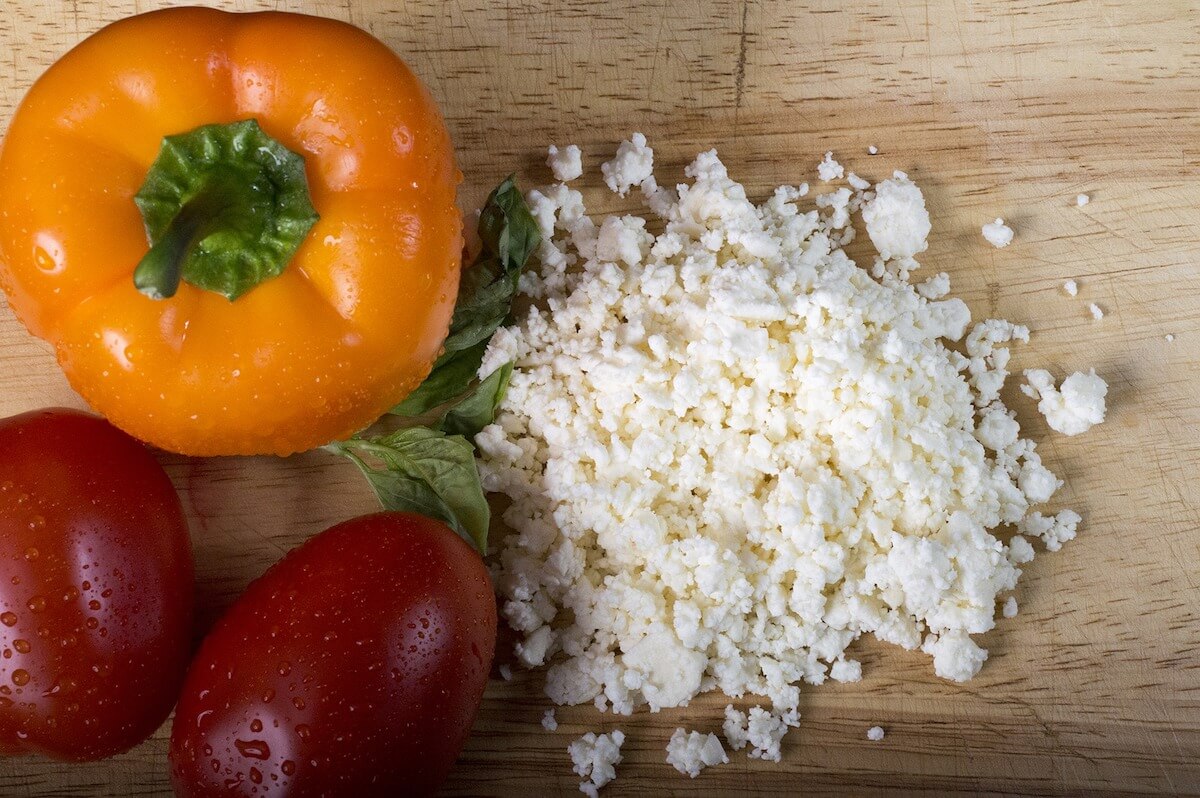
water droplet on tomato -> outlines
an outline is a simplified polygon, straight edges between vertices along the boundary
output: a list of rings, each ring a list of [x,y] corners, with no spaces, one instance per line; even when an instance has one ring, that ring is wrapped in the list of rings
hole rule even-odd
[[[251,731],[257,733],[262,731],[263,727],[261,720],[256,718],[251,722],[250,727]]]
[[[25,654],[29,654],[32,648],[29,642],[23,639],[15,639],[12,644],[12,646],[18,653]]]
[[[18,686],[24,686],[30,681],[30,675],[25,669],[17,669],[12,672],[11,678],[13,683]]]
[[[46,600],[44,596],[36,595],[29,599],[27,606],[33,612],[42,612],[46,607]]]
[[[11,627],[17,623],[18,618],[14,612],[8,611],[0,614],[0,623],[2,623],[6,626]]]
[[[303,740],[307,740],[311,733],[310,727],[306,724],[300,724],[295,727],[295,731],[298,737]]]
[[[35,547],[28,547],[24,553],[24,559],[31,562],[37,560],[39,556],[39,550]]]
[[[43,528],[46,522],[44,517],[40,515],[36,515],[28,522],[28,529],[31,531],[36,531]]]
[[[260,771],[254,767],[249,768],[249,776],[252,782],[258,784],[262,782],[262,775]]]
[[[286,676],[290,673],[291,669],[291,665],[288,661],[284,661],[279,664],[278,670],[279,676]]]
[[[275,689],[268,689],[263,695],[262,699],[264,703],[270,703],[274,698],[276,694]]]
[[[295,697],[291,700],[293,704],[297,710],[303,710],[307,704],[302,697]]]
[[[101,609],[102,605],[100,601],[95,599],[93,599],[88,602],[88,606],[90,610],[97,611]]]
[[[290,776],[294,774],[296,770],[295,763],[291,760],[284,760],[279,767],[285,775]]]
[[[260,760],[264,760],[270,757],[270,748],[266,741],[260,740],[243,741],[239,739],[235,741],[235,746],[242,756]]]

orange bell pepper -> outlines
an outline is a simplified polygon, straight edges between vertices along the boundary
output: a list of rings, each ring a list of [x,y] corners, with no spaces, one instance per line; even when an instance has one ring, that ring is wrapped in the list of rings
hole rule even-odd
[[[73,388],[117,426],[161,448],[192,455],[291,453],[347,437],[377,419],[424,379],[446,336],[459,280],[462,239],[454,192],[460,179],[447,131],[433,99],[400,59],[369,34],[337,21],[283,13],[235,14],[183,7],[132,17],[105,28],[74,48],[37,81],[15,115],[0,156],[0,281],[16,314],[33,333],[50,341]]]

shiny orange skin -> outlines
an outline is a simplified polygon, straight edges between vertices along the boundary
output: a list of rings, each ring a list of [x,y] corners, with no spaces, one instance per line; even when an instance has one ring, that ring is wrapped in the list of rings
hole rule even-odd
[[[0,756],[34,752],[69,761],[93,760],[119,753],[143,741],[163,722],[178,696],[190,655],[194,582],[192,553],[183,511],[173,485],[148,448],[102,419],[72,410],[40,410],[0,421]]]
[[[458,285],[463,237],[454,195],[460,179],[447,130],[433,99],[400,58],[366,32],[339,21],[287,13],[235,14],[200,8],[175,8],[131,17],[104,28],[70,51],[35,83],[14,117],[0,156],[0,282],[14,311],[32,333],[50,341],[73,388],[118,427],[161,448],[192,455],[290,454],[348,436],[370,424],[424,379],[446,336]],[[151,300],[135,290],[131,274],[149,246],[134,198],[166,135],[249,118],[305,160],[312,201],[321,217],[282,275],[261,284],[234,302],[184,283],[170,300]]]
[[[176,708],[170,743],[171,780],[179,798],[231,798],[235,796],[384,798],[432,794],[445,779],[466,740],[482,698],[494,654],[498,616],[491,582],[480,555],[442,523],[416,514],[390,512],[359,517],[334,526],[295,549],[251,585],[208,634],[191,665]]]

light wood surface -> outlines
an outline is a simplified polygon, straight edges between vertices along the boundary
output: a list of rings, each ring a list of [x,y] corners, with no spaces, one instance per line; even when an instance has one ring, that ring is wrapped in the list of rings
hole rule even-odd
[[[692,782],[664,764],[664,745],[675,726],[716,731],[725,699],[710,695],[681,710],[618,719],[586,707],[559,709],[559,731],[543,732],[540,673],[491,683],[473,737],[445,791],[465,795],[579,794],[565,746],[585,731],[625,730],[625,759],[606,795],[887,793],[968,794],[1200,794],[1200,115],[1200,7],[1194,2],[1086,2],[929,0],[925,3],[620,0],[611,3],[456,0],[260,2],[213,3],[237,10],[284,8],[349,19],[389,43],[426,80],[444,109],[466,178],[460,198],[468,211],[505,175],[515,169],[527,185],[548,180],[543,147],[552,142],[582,144],[593,190],[599,165],[629,131],[643,130],[658,153],[662,182],[673,182],[693,153],[716,145],[734,175],[760,196],[779,183],[812,180],[820,154],[832,148],[848,167],[873,180],[906,169],[925,190],[935,224],[925,269],[946,272],[978,318],[995,315],[1030,324],[1034,340],[1013,352],[1016,368],[1045,365],[1059,375],[1094,366],[1110,383],[1110,420],[1076,439],[1051,434],[1028,400],[1009,387],[1010,402],[1066,485],[1056,499],[1086,518],[1080,537],[1057,554],[1038,555],[1018,589],[1021,613],[982,638],[992,655],[979,677],[962,686],[937,680],[926,657],[862,640],[851,649],[865,662],[863,682],[804,689],[802,726],[787,736],[782,764],[749,761],[743,752]],[[189,459],[162,456],[189,513],[197,558],[202,630],[256,576],[291,547],[338,520],[375,509],[374,499],[350,463],[313,452],[290,458]],[[106,22],[160,5],[146,0],[7,0],[0,15],[0,119],[4,124],[33,80],[61,53]],[[72,767],[26,758],[0,762],[0,796],[167,795],[165,728],[136,750],[106,762]],[[3,309],[0,313],[0,417],[49,405],[79,405],[48,352]],[[979,226],[998,215],[1017,229],[1014,245],[996,251],[980,237]],[[592,190],[597,209],[608,211],[635,205]],[[1080,297],[1070,299],[1059,287],[1068,277],[1080,280]],[[878,723],[888,731],[882,743],[867,742],[866,729]],[[1108,315],[1093,322],[1086,308],[1094,300]]]

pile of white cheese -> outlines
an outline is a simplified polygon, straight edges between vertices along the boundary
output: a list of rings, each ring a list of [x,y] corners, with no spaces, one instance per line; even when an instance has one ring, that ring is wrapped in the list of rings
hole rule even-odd
[[[479,373],[515,360],[510,388],[495,421],[477,436],[485,488],[512,498],[502,520],[516,533],[504,540],[495,575],[507,622],[522,636],[515,653],[528,668],[549,664],[546,692],[557,704],[593,703],[618,713],[683,705],[702,691],[767,697],[776,746],[756,745],[769,758],[778,758],[778,737],[796,722],[800,683],[860,680],[862,667],[845,650],[861,634],[930,654],[938,676],[959,681],[975,676],[988,654],[971,638],[994,627],[999,601],[1008,615],[1021,566],[1034,557],[1033,537],[1052,550],[1074,536],[1081,517],[1069,510],[1051,516],[1033,511],[1061,487],[1000,399],[1011,340],[1028,340],[1028,329],[997,319],[975,324],[962,300],[949,298],[946,274],[909,283],[931,228],[922,193],[902,172],[873,186],[852,173],[802,210],[808,186],[782,186],[762,205],[752,203],[713,151],[700,154],[686,170],[689,184],[659,187],[645,138],[635,134],[602,169],[607,185],[623,195],[636,185],[663,231],[656,237],[640,215],[589,218],[579,193],[560,181],[527,197],[543,234],[536,267],[521,280],[535,306],[494,337]],[[1058,392],[1049,373],[1038,371],[1031,390],[1072,435],[1103,419],[1105,385],[1095,375],[1076,375]],[[869,269],[860,268],[841,250],[854,236],[853,213],[860,213],[878,256]],[[685,739],[681,730],[675,749],[696,751],[680,769],[686,773],[718,759],[706,738]],[[579,150],[552,151],[551,165],[561,181],[580,175]],[[840,181],[845,171],[827,155],[821,178]],[[1018,534],[996,536],[1001,525],[1014,526]],[[963,355],[946,345],[965,338]]]

